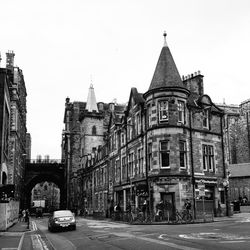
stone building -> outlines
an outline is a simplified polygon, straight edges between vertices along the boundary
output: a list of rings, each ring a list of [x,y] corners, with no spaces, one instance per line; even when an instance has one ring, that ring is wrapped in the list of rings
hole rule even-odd
[[[62,157],[65,161],[66,168],[65,175],[67,182],[67,207],[73,209],[80,209],[83,205],[84,201],[87,202],[87,198],[80,195],[81,186],[79,184],[78,171],[85,168],[85,166],[89,164],[89,159],[92,159],[100,148],[104,145],[107,139],[108,125],[110,118],[112,112],[120,108],[123,112],[124,106],[116,105],[113,103],[105,103],[101,102],[97,103],[96,100],[93,86],[91,84],[88,95],[87,102],[70,102],[70,98],[66,98],[64,118],[65,129],[63,130],[62,143]],[[92,171],[90,176],[88,171],[84,173],[84,179],[89,180],[92,184]],[[92,194],[87,197],[92,210],[92,200],[90,201]]]
[[[8,88],[4,87],[4,91],[5,95],[3,99],[0,100],[5,100],[3,105],[5,105],[1,111],[5,112],[4,119],[2,120],[6,125],[1,128],[4,129],[5,141],[2,146],[6,148],[2,152],[2,159],[6,163],[1,162],[2,166],[1,168],[2,176],[8,175],[7,176],[6,184],[13,184],[15,187],[15,199],[22,202],[23,187],[25,163],[26,149],[26,134],[27,130],[26,125],[26,97],[27,95],[26,90],[25,83],[22,71],[19,67],[14,67],[14,57],[15,55],[13,51],[8,51],[6,54],[6,68],[1,70],[1,86],[7,86]]]
[[[233,201],[245,196],[250,200],[250,170],[249,166],[250,160],[250,130],[249,125],[250,99],[244,101],[239,105],[235,105],[219,104],[218,106],[223,110],[225,114],[224,119],[224,136],[226,157],[226,161],[229,165],[229,171],[230,176],[229,181],[229,200]]]
[[[66,101],[65,118],[65,133],[67,133],[67,120],[76,124],[78,135],[76,144],[71,145],[68,155],[73,154],[76,148],[76,164],[67,168],[76,170],[70,179],[72,185],[74,177],[77,192],[78,209],[86,209],[90,214],[109,215],[109,209],[115,204],[119,203],[124,212],[129,202],[134,207],[140,207],[146,198],[151,212],[156,212],[156,205],[162,200],[167,204],[170,217],[174,215],[175,209],[182,209],[186,198],[191,199],[194,210],[197,214],[201,211],[201,197],[204,197],[205,209],[216,214],[219,202],[226,208],[226,191],[223,183],[227,176],[225,161],[223,135],[223,111],[214,104],[209,96],[204,94],[203,77],[199,71],[181,79],[169,48],[165,40],[148,91],[144,93],[139,93],[136,88],[132,87],[127,106],[111,105],[108,114],[109,120],[107,124],[100,111],[104,110],[105,104],[88,110],[82,106],[82,110],[77,108],[78,120],[71,120],[76,109],[73,104]],[[95,136],[99,136],[103,139],[98,140]],[[67,113],[69,106],[72,110]]]
[[[10,106],[10,96],[9,91],[11,84],[10,78],[11,74],[12,73],[8,70],[4,68],[0,68],[0,143],[0,171],[1,175],[0,176],[0,184],[7,184],[9,183],[8,179],[9,159],[9,150],[10,130],[10,117],[11,113]]]

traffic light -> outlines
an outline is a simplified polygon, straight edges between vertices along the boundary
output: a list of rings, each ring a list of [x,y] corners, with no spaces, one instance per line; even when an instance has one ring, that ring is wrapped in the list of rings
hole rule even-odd
[[[4,184],[0,185],[0,200],[3,201],[9,200],[9,198],[14,198],[15,189],[15,185],[13,184]]]

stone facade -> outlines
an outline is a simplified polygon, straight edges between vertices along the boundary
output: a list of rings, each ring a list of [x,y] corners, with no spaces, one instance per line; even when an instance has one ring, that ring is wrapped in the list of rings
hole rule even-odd
[[[187,197],[192,201],[194,212],[200,213],[200,196],[204,197],[206,206],[211,212],[216,214],[219,202],[226,207],[225,189],[223,183],[226,177],[226,171],[223,136],[223,111],[214,104],[209,96],[203,93],[203,76],[197,72],[181,79],[168,46],[163,46],[150,86],[147,92],[143,94],[138,92],[136,88],[132,88],[127,106],[115,105],[104,114],[99,109],[90,112],[83,107],[78,120],[73,121],[68,114],[68,106],[74,105],[66,101],[65,117],[66,131],[71,126],[67,126],[67,118],[72,124],[78,121],[81,127],[79,131],[81,140],[77,142],[81,163],[73,164],[67,169],[78,169],[76,173],[78,186],[77,203],[71,205],[92,214],[98,214],[102,216],[110,216],[110,209],[118,202],[124,212],[129,203],[136,208],[141,207],[146,198],[150,211],[155,213],[157,205],[161,199],[169,206],[169,216],[174,216],[175,209],[182,209]],[[69,150],[67,154],[72,154],[74,150]],[[200,189],[201,185],[204,191],[201,195]]]
[[[21,206],[24,199],[23,195],[24,193],[23,187],[26,150],[26,134],[27,130],[26,125],[26,96],[27,96],[24,77],[21,69],[13,66],[14,64],[14,58],[15,54],[10,50],[6,55],[6,69],[1,69],[1,74],[0,85],[5,86],[2,94],[4,94],[1,99],[5,102],[2,104],[1,113],[4,114],[0,122],[5,124],[0,129],[0,131],[4,130],[4,139],[2,140],[1,159],[1,183],[15,185],[15,199],[21,202]],[[3,181],[3,175],[7,175],[7,180]]]

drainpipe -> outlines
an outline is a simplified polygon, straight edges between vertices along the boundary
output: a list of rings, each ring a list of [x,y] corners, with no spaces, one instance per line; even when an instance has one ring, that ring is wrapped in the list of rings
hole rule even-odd
[[[194,168],[193,151],[193,145],[192,130],[193,132],[192,127],[192,118],[191,120],[192,112],[191,107],[189,107],[189,124],[190,140],[190,152],[191,168],[191,177],[192,187],[193,201],[194,215],[194,219],[196,219],[196,208],[195,191],[195,185]]]
[[[221,132],[221,139],[222,155],[222,159],[223,169],[224,179],[227,180],[226,185],[224,185],[225,191],[226,208],[226,216],[229,216],[229,207],[228,192],[229,182],[227,173],[226,169],[225,158],[224,142],[223,133],[223,127],[222,122],[223,122],[222,120],[223,116],[222,114],[220,118]]]
[[[145,118],[144,124],[145,128],[144,126],[145,145],[145,166],[146,164],[145,168],[146,182],[148,193],[149,202],[148,200],[149,207],[148,205],[149,211],[149,215],[152,215],[151,192],[149,179],[148,174],[148,159],[147,155],[148,151],[147,142],[147,113],[146,115],[147,110],[148,109],[144,108],[144,120]]]
[[[250,161],[250,138],[249,123],[249,115],[248,117],[249,114],[247,110],[246,114],[247,122],[247,128],[248,142],[248,147],[249,159]]]

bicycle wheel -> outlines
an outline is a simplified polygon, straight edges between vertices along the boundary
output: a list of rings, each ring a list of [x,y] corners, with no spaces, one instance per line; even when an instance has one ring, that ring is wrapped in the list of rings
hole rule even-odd
[[[193,220],[192,214],[190,213],[188,213],[187,216],[187,220],[188,222],[192,222]]]

